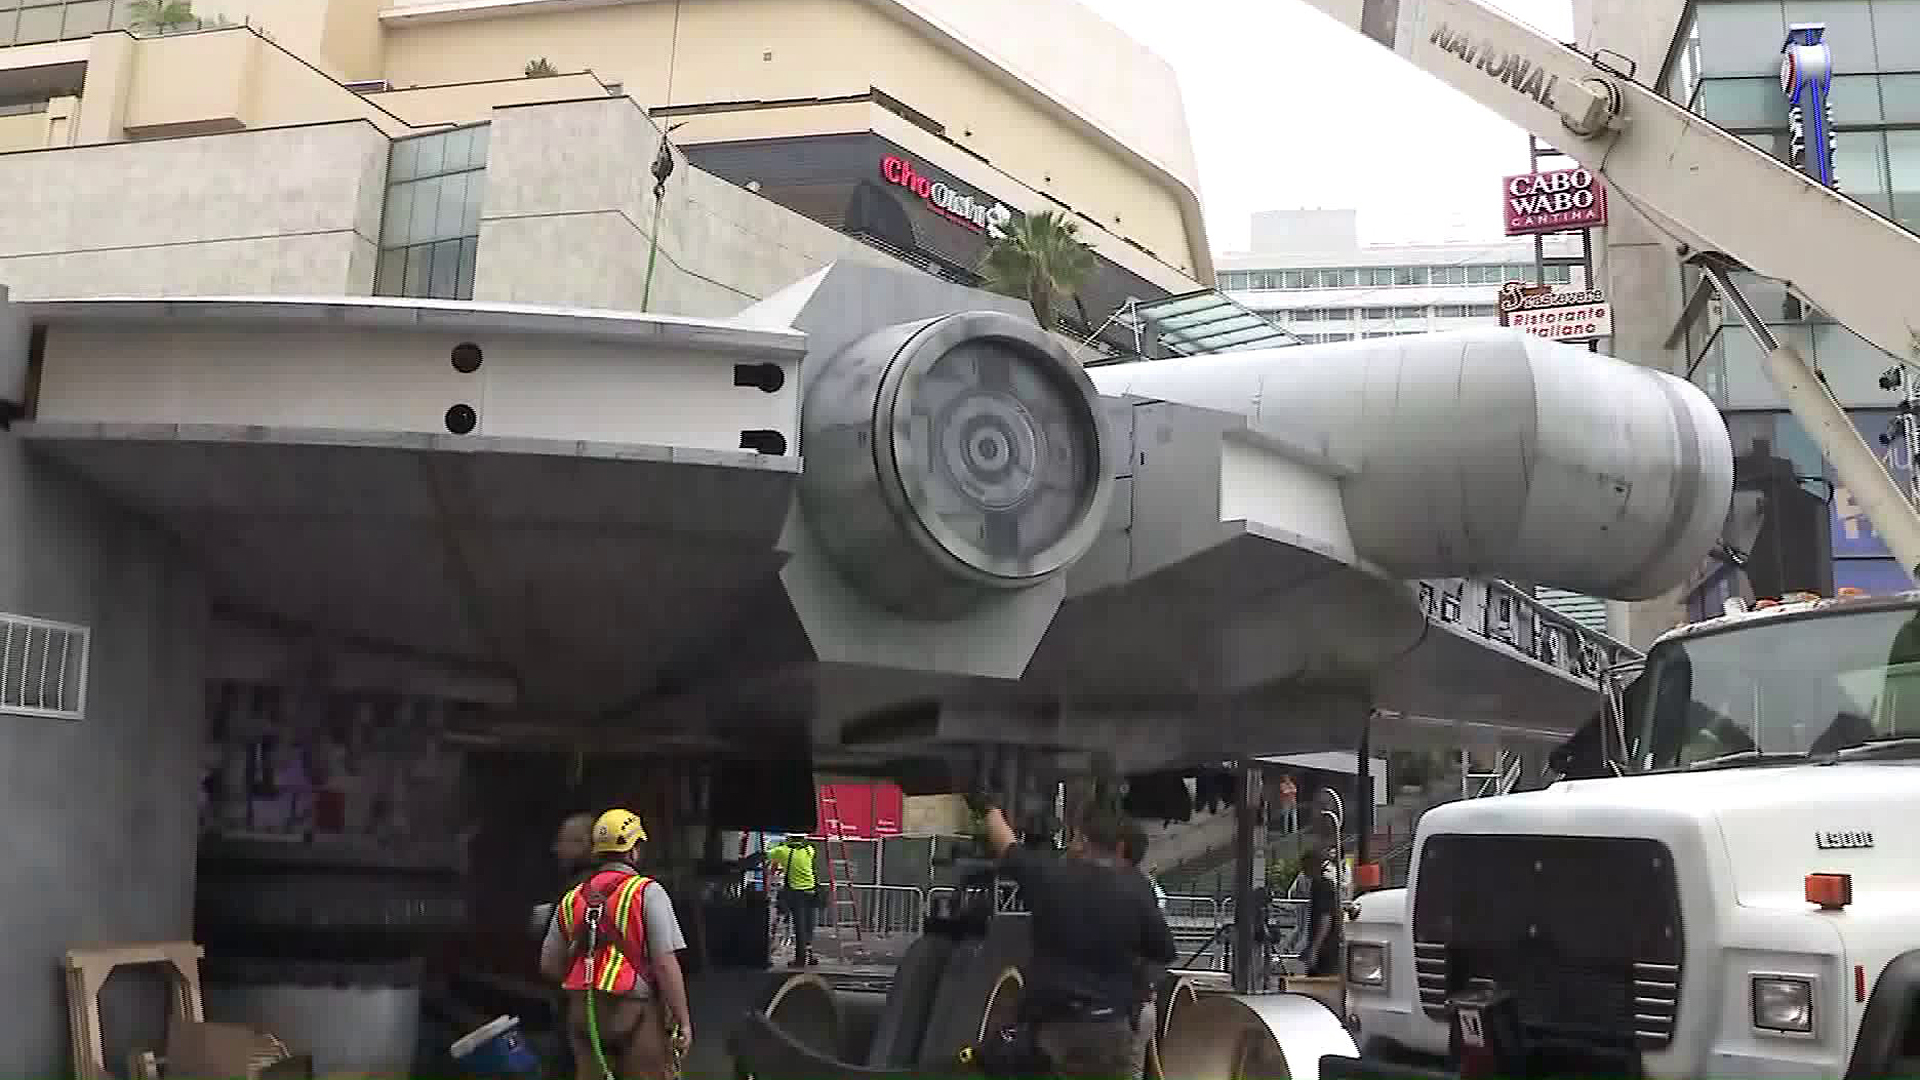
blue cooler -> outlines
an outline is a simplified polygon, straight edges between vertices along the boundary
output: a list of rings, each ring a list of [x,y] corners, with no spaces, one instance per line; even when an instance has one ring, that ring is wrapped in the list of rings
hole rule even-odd
[[[500,1016],[454,1042],[449,1051],[461,1073],[484,1077],[533,1077],[540,1075],[540,1061],[527,1044],[520,1029],[518,1017]]]

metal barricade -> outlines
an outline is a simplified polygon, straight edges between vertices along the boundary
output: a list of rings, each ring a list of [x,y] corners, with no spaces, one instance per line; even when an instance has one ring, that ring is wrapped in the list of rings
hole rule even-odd
[[[1189,895],[1170,895],[1165,897],[1164,912],[1170,928],[1204,928],[1211,930],[1219,924],[1221,917],[1220,905],[1213,897]]]
[[[1017,883],[1010,881],[1000,881],[996,883],[995,906],[996,913],[1007,914],[1024,914],[1027,910],[1018,895]],[[940,898],[953,896],[957,890],[952,886],[935,886],[926,891],[926,899],[922,906],[923,912],[931,909]]]
[[[870,885],[861,884],[841,887],[848,889],[857,909],[862,934],[889,935],[918,935],[922,931],[926,909],[926,901],[920,889],[910,886]]]
[[[1286,959],[1298,959],[1302,954],[1305,943],[1309,902],[1305,900],[1283,899],[1271,901],[1274,911],[1271,923],[1273,932],[1270,944],[1277,956]]]
[[[1233,905],[1231,899],[1218,901],[1205,897],[1181,897],[1189,913],[1203,910],[1206,904],[1212,904],[1216,913],[1210,921],[1199,917],[1175,919],[1175,897],[1169,897],[1168,920],[1176,942],[1176,966],[1183,970],[1227,972],[1231,967]],[[1292,899],[1270,900],[1268,941],[1264,945],[1270,962],[1278,962],[1291,969],[1297,969],[1306,938],[1308,901]]]

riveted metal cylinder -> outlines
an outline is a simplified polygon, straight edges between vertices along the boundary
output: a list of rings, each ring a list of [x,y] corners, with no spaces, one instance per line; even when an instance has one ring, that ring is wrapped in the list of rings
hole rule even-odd
[[[998,591],[1031,587],[1063,571],[1091,547],[1103,525],[1115,482],[1104,467],[1105,421],[1093,384],[1057,340],[1030,323],[999,312],[966,312],[878,330],[835,355],[810,386],[803,408],[801,501],[809,525],[838,569],[874,601],[903,615],[931,619],[954,617]]]

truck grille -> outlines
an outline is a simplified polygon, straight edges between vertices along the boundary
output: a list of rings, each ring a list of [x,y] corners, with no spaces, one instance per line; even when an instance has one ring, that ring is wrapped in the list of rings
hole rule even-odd
[[[1414,903],[1415,976],[1421,1007],[1431,1019],[1446,1021],[1448,1000],[1472,978],[1489,978],[1515,995],[1522,1024],[1535,1034],[1599,1045],[1631,1042],[1646,1050],[1670,1044],[1677,1022],[1684,951],[1677,885],[1668,851],[1657,841],[1611,838],[1445,835],[1429,838],[1422,849]]]

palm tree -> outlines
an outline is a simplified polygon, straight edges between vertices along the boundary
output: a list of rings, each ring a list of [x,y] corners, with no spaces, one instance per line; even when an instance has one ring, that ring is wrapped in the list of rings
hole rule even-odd
[[[1077,224],[1055,211],[1027,215],[1004,228],[1004,233],[987,251],[980,266],[986,289],[1030,302],[1040,326],[1053,330],[1057,324],[1056,308],[1060,300],[1078,291],[1098,267],[1091,248],[1077,237]]]
[[[551,77],[559,74],[558,70],[544,57],[540,57],[528,62],[524,69],[525,76],[530,78],[539,77]]]
[[[134,0],[129,6],[130,23],[133,28],[162,33],[173,27],[194,22],[196,18],[193,12],[191,0]]]

